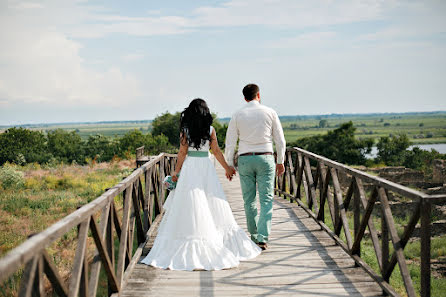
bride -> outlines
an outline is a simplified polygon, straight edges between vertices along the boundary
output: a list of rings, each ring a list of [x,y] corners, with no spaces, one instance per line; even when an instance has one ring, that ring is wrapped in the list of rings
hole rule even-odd
[[[157,236],[149,253],[141,262],[159,268],[175,270],[219,270],[238,266],[240,261],[253,258],[260,254],[261,249],[249,238],[245,232],[236,222],[217,176],[214,166],[209,157],[209,148],[226,172],[226,177],[231,180],[235,172],[226,162],[223,155],[218,146],[215,129],[211,126],[213,119],[205,101],[197,98],[181,113],[180,126],[180,149],[172,180],[177,182],[176,189],[170,192],[164,205],[165,213],[160,224]]]

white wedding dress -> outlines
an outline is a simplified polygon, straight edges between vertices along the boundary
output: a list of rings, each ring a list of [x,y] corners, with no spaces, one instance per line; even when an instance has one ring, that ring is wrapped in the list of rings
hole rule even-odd
[[[261,250],[248,236],[242,228],[237,224],[216,173],[215,167],[209,156],[201,157],[188,155],[183,164],[177,184],[176,189],[170,192],[164,205],[165,212],[159,227],[158,234],[150,251],[141,263],[165,269],[178,270],[218,270],[239,266],[239,261],[253,258],[260,254]],[[209,140],[199,150],[205,154],[209,151]],[[194,148],[189,147],[189,152],[198,151]]]

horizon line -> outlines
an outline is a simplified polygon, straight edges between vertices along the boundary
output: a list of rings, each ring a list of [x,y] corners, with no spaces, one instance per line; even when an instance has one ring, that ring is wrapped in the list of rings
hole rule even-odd
[[[106,120],[90,121],[86,121],[58,122],[44,122],[36,123],[14,124],[10,125],[6,124],[0,124],[0,128],[7,128],[29,126],[36,126],[49,125],[53,126],[58,125],[88,124],[103,124],[116,123],[147,122],[151,122],[155,119],[146,119],[142,120]],[[301,114],[287,115],[279,115],[279,118],[292,117],[307,117],[330,116],[334,116],[339,115],[339,116],[368,115],[387,115],[410,114],[423,114],[442,113],[446,113],[446,110],[435,110],[431,111],[418,111],[396,112],[373,112],[365,113],[361,112],[355,113],[336,113],[314,114],[307,114],[299,115]],[[232,118],[228,116],[226,117],[217,117],[217,119],[224,120]],[[175,112],[171,114],[175,114]]]

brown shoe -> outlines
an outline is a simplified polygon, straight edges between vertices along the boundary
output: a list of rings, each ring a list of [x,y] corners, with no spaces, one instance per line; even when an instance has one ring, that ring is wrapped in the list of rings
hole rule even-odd
[[[264,251],[265,250],[268,248],[267,243],[263,242],[259,242],[257,245]]]

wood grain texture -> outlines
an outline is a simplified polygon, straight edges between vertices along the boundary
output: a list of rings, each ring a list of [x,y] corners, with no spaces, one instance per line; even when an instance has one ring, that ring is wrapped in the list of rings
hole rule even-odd
[[[269,248],[256,258],[248,261],[244,261],[236,268],[214,271],[173,271],[154,268],[140,263],[136,264],[119,296],[265,296],[381,296],[383,289],[361,268],[355,266],[355,261],[340,247],[335,242],[304,210],[298,207],[290,207],[290,202],[282,198],[275,197]],[[246,230],[246,225],[242,194],[238,177],[229,183],[225,178],[223,169],[217,164],[217,171],[238,224]],[[148,253],[155,237],[150,235],[142,254],[141,259]]]

